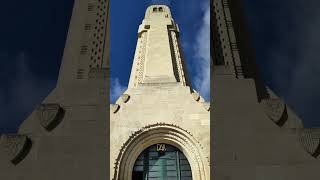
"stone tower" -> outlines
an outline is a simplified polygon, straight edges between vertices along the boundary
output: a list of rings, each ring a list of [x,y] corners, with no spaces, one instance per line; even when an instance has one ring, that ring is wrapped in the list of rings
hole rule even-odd
[[[320,179],[319,168],[320,170],[320,162],[319,158],[320,150],[320,129],[305,129],[302,122],[286,104],[267,87],[263,83],[260,78],[255,62],[253,52],[250,46],[250,40],[245,19],[243,12],[241,0],[211,0],[211,28],[212,88],[211,133],[212,137],[211,142],[211,159],[212,163],[211,178],[217,180],[299,180],[308,179],[313,180]]]
[[[138,30],[138,38],[128,88],[115,104],[110,105],[110,179],[118,180],[159,179],[189,179],[200,180],[210,179],[210,128],[209,113],[210,105],[195,91],[190,86],[186,74],[183,56],[179,41],[179,27],[174,21],[169,8],[163,5],[154,5],[147,8],[144,19]]]
[[[107,82],[109,55],[109,0],[75,0],[73,11],[59,76],[57,86],[42,103],[21,125],[17,134],[9,135],[2,135],[0,141],[0,180],[88,180],[92,179],[103,180],[107,180],[109,172],[109,153],[108,149],[109,145],[109,138],[107,138],[109,133],[108,123],[109,115],[109,91]]]

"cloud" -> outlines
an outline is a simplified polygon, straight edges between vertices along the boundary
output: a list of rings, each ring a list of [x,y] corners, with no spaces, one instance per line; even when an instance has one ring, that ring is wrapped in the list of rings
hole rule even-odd
[[[127,88],[128,87],[126,87],[122,85],[121,84],[119,80],[119,78],[111,78],[110,81],[110,99],[111,103],[115,103],[117,99],[118,99],[120,95],[122,95]]]
[[[208,6],[204,6],[203,10],[204,14],[202,18],[202,24],[196,36],[196,39],[194,48],[196,64],[197,64],[196,70],[196,74],[193,78],[194,83],[195,87],[202,96],[208,101],[210,98],[210,6],[206,5]]]

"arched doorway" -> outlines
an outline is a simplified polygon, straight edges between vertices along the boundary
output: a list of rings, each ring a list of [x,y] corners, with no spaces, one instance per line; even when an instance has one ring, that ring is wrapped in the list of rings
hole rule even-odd
[[[135,162],[132,173],[132,179],[135,180],[156,180],[154,179],[161,180],[192,180],[192,174],[190,165],[185,155],[177,148],[173,146],[166,144],[156,144],[147,148],[140,154]]]
[[[184,155],[188,159],[192,172],[192,180],[205,180],[210,179],[209,157],[204,157],[202,151],[203,149],[200,144],[191,133],[177,126],[170,124],[160,123],[148,125],[133,133],[126,142],[122,146],[114,164],[113,180],[136,180],[132,178],[134,166],[136,161],[141,154],[149,147],[159,143],[170,145],[179,149]]]

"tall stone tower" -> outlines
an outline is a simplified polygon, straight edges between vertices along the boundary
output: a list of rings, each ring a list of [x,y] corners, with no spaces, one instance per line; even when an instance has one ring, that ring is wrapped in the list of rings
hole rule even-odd
[[[179,41],[179,27],[174,21],[169,8],[163,5],[152,5],[146,10],[145,17],[138,29],[138,39],[128,88],[116,102],[110,106],[110,170],[111,174],[110,179],[118,180],[161,179],[181,179],[186,180],[190,179],[199,180],[210,179],[210,130],[209,111],[210,105],[191,88],[187,78],[183,56]]]
[[[109,130],[108,126],[109,112],[109,90],[106,78],[108,74],[109,50],[109,0],[75,0],[73,11],[59,76],[57,86],[42,103],[21,125],[17,134],[9,135],[2,135],[0,141],[0,180],[89,180],[93,179],[100,180],[107,180],[109,172],[109,149]]]
[[[286,104],[267,87],[262,83],[255,63],[254,54],[250,45],[250,40],[245,19],[241,0],[211,0],[211,28],[212,88],[211,133],[212,137],[211,142],[211,155],[212,165],[211,178],[217,180],[287,180],[320,179],[319,169],[320,165],[319,155],[320,153],[320,129],[305,129],[302,122]]]

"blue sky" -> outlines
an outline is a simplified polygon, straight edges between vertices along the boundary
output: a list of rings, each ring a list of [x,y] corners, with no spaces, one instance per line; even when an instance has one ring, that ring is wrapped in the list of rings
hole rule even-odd
[[[1,24],[0,33],[0,133],[15,133],[20,124],[49,93],[55,86],[63,52],[73,1],[69,0],[35,0],[31,1],[12,0],[3,2],[0,17]],[[245,0],[250,29],[252,33],[253,45],[256,50],[257,60],[264,81],[302,117],[307,126],[320,126],[320,120],[318,116],[320,97],[320,81],[318,77],[320,73],[320,62],[318,54],[320,50],[320,2],[316,0],[258,0]],[[137,29],[142,20],[146,7],[151,3],[156,3],[149,0],[111,0],[111,33],[120,36],[112,36],[111,40],[118,37],[118,44],[111,43],[111,74],[114,83],[118,83],[120,90],[127,85],[137,37]],[[197,35],[203,26],[203,22],[198,20],[205,14],[202,8],[202,1],[196,0],[171,0],[170,5],[175,21],[180,25],[182,42],[190,76],[199,77],[199,63],[195,59],[200,58],[195,54],[197,45],[197,37],[205,38]],[[113,18],[114,14],[119,14],[117,23]]]
[[[111,37],[110,46],[111,87],[111,102],[115,102],[117,98],[127,87],[131,70],[137,38],[137,33],[138,27],[141,23],[144,17],[145,11],[150,4],[164,4],[169,6],[172,12],[175,22],[178,23],[181,32],[180,35],[180,40],[185,57],[188,73],[194,87],[206,100],[210,100],[210,79],[209,75],[210,69],[210,40],[210,27],[209,0],[188,0],[184,1],[164,0],[139,0],[132,4],[132,0],[113,0],[110,5],[111,9],[111,27],[110,33]],[[131,4],[128,6],[124,6],[124,4]]]

